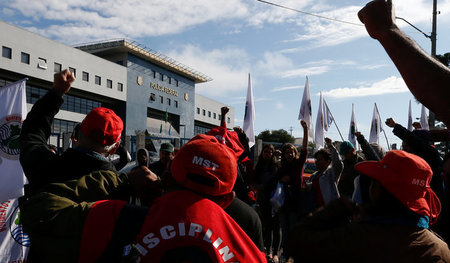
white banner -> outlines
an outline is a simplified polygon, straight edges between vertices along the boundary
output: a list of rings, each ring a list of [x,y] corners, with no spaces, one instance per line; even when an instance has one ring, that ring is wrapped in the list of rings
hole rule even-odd
[[[14,199],[0,204],[0,262],[15,263],[26,262],[27,255],[29,250],[30,241],[27,235],[23,233],[22,228],[20,221],[20,214],[18,206],[18,200]]]
[[[371,126],[370,134],[369,143],[379,143],[379,136],[380,134],[383,130],[382,123],[376,103],[374,105],[373,116]]]
[[[304,90],[301,104],[299,112],[298,119],[299,121],[304,120],[306,123],[308,127],[308,135],[309,139],[307,140],[314,142],[314,132],[312,119],[312,115],[311,102],[309,88],[309,81],[307,76],[306,79],[305,86]]]
[[[4,202],[13,199],[17,198],[23,195],[23,187],[26,181],[22,168],[19,161],[20,150],[19,139],[23,121],[27,112],[26,103],[26,80],[22,80],[0,88],[0,176],[0,202]]]
[[[420,123],[422,127],[422,129],[427,130],[429,130],[428,116],[427,115],[425,106],[422,103],[421,116]]]
[[[356,142],[357,142],[356,139],[355,132],[356,134],[357,128],[355,114],[354,110],[354,106],[352,103],[352,111],[350,125],[349,129],[348,140],[353,144],[355,148],[357,147]]]
[[[413,124],[412,114],[411,103],[411,99],[409,102],[408,120],[408,124],[407,128],[410,132],[411,131],[413,130],[412,122]]]
[[[248,89],[246,101],[244,120],[243,126],[243,130],[248,138],[249,138],[249,148],[251,148],[255,143],[254,125],[255,115],[252,86],[251,83],[250,75],[249,73],[248,85]]]
[[[316,122],[315,133],[315,139],[314,141],[316,145],[316,150],[320,150],[319,149],[324,147],[325,129],[324,111],[324,103],[322,93],[320,93],[320,99]]]

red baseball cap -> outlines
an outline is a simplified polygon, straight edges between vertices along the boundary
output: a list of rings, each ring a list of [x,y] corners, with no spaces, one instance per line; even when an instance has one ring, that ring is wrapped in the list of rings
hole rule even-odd
[[[123,123],[120,117],[115,114],[113,110],[101,107],[93,109],[88,113],[84,119],[81,124],[81,130],[84,135],[104,145],[110,145],[116,142],[121,138],[121,134],[123,130]]]
[[[222,144],[216,137],[202,134],[194,137],[186,144],[182,146],[172,161],[171,168],[171,172],[174,179],[180,184],[187,188],[199,193],[215,197],[227,195],[231,193],[237,177],[237,159],[234,152],[224,144]]]
[[[432,176],[432,170],[426,161],[419,156],[399,150],[392,150],[380,161],[369,161],[361,162],[355,165],[356,170],[373,178],[380,182],[384,187],[407,207],[412,211],[418,214],[428,216],[432,225],[435,222],[441,210],[441,205],[439,199],[430,187],[430,183]]]
[[[230,131],[225,127],[219,126],[212,129],[205,134],[210,135],[211,135],[216,137],[218,141],[224,144],[234,151],[236,158],[240,158],[238,157],[244,152],[244,148],[240,141],[239,140],[238,134],[234,131]]]

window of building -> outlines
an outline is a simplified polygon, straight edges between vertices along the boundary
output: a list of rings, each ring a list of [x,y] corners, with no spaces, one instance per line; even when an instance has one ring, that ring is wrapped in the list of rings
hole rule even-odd
[[[211,117],[211,111],[208,111],[208,117]]]
[[[122,93],[123,89],[123,84],[122,83],[118,83],[117,88],[118,86],[118,91],[121,91]]]
[[[28,53],[22,52],[21,53],[21,62],[26,64],[30,64],[30,55]]]
[[[160,80],[163,81],[164,81],[164,74],[161,73],[160,76]]]
[[[83,81],[87,81],[88,83],[89,79],[89,73],[84,71],[82,73],[82,79]]]
[[[62,65],[60,63],[56,63],[55,61],[54,66],[54,72],[57,73],[61,72],[62,70]]]
[[[230,121],[230,117],[227,117],[227,123],[230,123],[231,119]]]
[[[201,108],[197,107],[197,114],[200,114],[200,109]]]
[[[221,114],[218,114],[218,120],[221,120]]]
[[[168,83],[171,84],[172,82],[172,78],[170,77],[168,77]]]
[[[177,88],[179,84],[178,85],[178,80],[175,79],[175,84]]]
[[[159,96],[160,100],[160,103],[163,104],[163,96]]]
[[[167,98],[167,105],[169,105],[170,107],[171,103],[171,99],[169,98]]]
[[[69,71],[74,75],[75,78],[76,76],[76,69],[71,67],[69,67]]]
[[[178,108],[178,101],[176,100],[174,100],[175,106],[175,108]]]
[[[4,46],[2,48],[2,56],[6,58],[11,59],[12,57],[12,49],[8,47]]]
[[[151,93],[150,96],[150,101],[156,101],[156,97],[155,93]]]
[[[216,119],[216,113],[213,113],[213,118]]]
[[[202,111],[202,115],[205,116],[206,116],[206,110],[204,108]]]
[[[47,60],[44,58],[40,58],[39,56],[38,61],[38,68],[45,69],[47,69]]]
[[[152,69],[153,78],[156,78],[156,71],[153,71]]]
[[[95,84],[100,85],[101,85],[101,77],[96,75],[95,78]]]
[[[113,86],[112,81],[113,80],[107,79],[107,80],[106,84],[107,88],[113,89],[112,88],[112,84]]]

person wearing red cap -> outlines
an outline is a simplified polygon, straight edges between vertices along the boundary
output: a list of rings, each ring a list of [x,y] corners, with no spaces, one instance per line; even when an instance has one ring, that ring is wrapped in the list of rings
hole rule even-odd
[[[432,172],[430,167],[425,160],[415,155],[399,150],[392,150],[380,161],[367,161],[356,164],[355,170],[372,178],[370,189],[371,205],[364,209],[360,209],[347,199],[338,199],[332,202],[325,208],[299,223],[292,232],[290,238],[290,246],[295,253],[294,257],[296,261],[335,262],[450,262],[450,251],[448,245],[429,229],[429,225],[434,224],[441,210],[441,203],[430,186]]]
[[[130,257],[130,251],[139,257],[140,262],[266,262],[264,255],[240,227],[223,209],[229,205],[234,198],[233,187],[236,179],[237,163],[237,157],[234,151],[213,136],[205,135],[197,135],[180,149],[172,162],[171,169],[172,180],[167,192],[156,200],[145,215],[135,237],[130,239],[131,243],[119,241],[111,235],[117,228],[118,219],[125,213],[133,213],[133,208],[129,210],[123,201],[101,201],[94,204],[91,208],[87,216],[81,240],[79,262],[94,262],[100,260],[107,262],[119,259],[123,256]]]
[[[124,123],[111,109],[103,108],[96,108],[89,112],[81,124],[74,139],[75,147],[67,150],[60,156],[50,152],[47,145],[54,118],[64,101],[62,96],[70,90],[75,78],[68,69],[54,75],[53,88],[34,104],[23,124],[20,139],[20,161],[29,183],[25,187],[25,196],[20,198],[21,216],[24,231],[29,235],[32,245],[29,258],[35,262],[47,262],[52,259],[62,257],[67,251],[58,247],[64,245],[76,250],[77,244],[66,244],[67,235],[63,234],[69,228],[74,231],[83,225],[76,217],[70,226],[62,224],[58,219],[60,213],[59,206],[67,207],[77,206],[80,210],[80,215],[85,207],[66,200],[62,201],[66,193],[63,188],[49,196],[47,190],[50,185],[79,179],[84,175],[99,170],[110,171],[114,184],[110,184],[111,190],[106,192],[99,189],[94,189],[101,193],[94,200],[91,195],[87,200],[92,201],[113,197],[127,200],[136,185],[132,184],[135,174],[140,173],[139,179],[141,184],[147,180],[155,180],[149,170],[118,175],[114,166],[106,157],[113,154],[119,145]],[[78,197],[77,202],[88,201]],[[55,196],[62,199],[53,200]]]

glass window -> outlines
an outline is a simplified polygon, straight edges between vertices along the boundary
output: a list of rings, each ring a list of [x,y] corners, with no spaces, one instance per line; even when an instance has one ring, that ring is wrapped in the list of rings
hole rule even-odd
[[[169,98],[167,98],[167,105],[169,105],[170,107],[171,103],[171,99]]]
[[[221,120],[221,114],[218,114],[218,120]]]
[[[227,117],[227,123],[230,123],[231,119],[230,121],[230,117]]]
[[[55,61],[54,66],[54,72],[57,73],[61,72],[62,70],[62,65],[60,63],[56,63]]]
[[[161,105],[163,102],[163,96],[159,96],[160,100]]]
[[[172,78],[170,77],[168,77],[168,83],[171,84],[172,82]]]
[[[118,89],[118,91],[121,91],[122,93],[123,89],[123,84],[122,83],[118,83],[118,87],[117,85]]]
[[[156,101],[156,97],[155,93],[151,93],[150,96],[150,101]]]
[[[6,58],[11,59],[12,57],[12,49],[8,47],[4,46],[2,48],[2,56]]]
[[[177,88],[179,84],[178,81],[178,80],[175,79],[175,84]]]
[[[153,78],[156,78],[156,71],[153,71],[152,69]]]
[[[197,107],[197,114],[200,114],[200,108]]]
[[[95,84],[100,85],[101,85],[101,77],[96,75],[95,78]]]
[[[211,111],[208,111],[208,117],[211,117]]]
[[[175,106],[175,108],[178,108],[178,101],[176,100],[174,100]]]
[[[69,71],[74,75],[75,78],[76,76],[76,69],[71,67],[69,67]]]
[[[216,113],[213,113],[213,118],[216,119]]]
[[[22,52],[21,53],[21,62],[26,64],[30,64],[30,55],[28,53]]]
[[[82,79],[83,81],[87,81],[88,83],[89,79],[89,73],[84,71],[82,73]]]
[[[39,56],[38,61],[38,68],[45,69],[47,69],[47,60],[44,58],[40,58]]]
[[[108,79],[107,80],[106,84],[107,88],[113,89],[112,88],[112,80]]]
[[[164,81],[164,74],[161,73],[160,76],[160,80],[163,81]]]
[[[205,116],[206,116],[206,110],[204,108],[202,111],[202,115]]]

